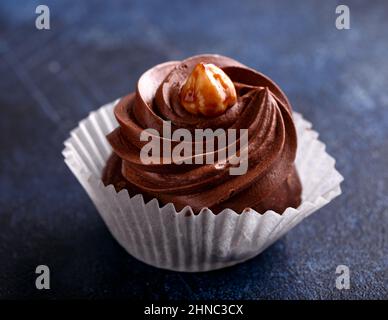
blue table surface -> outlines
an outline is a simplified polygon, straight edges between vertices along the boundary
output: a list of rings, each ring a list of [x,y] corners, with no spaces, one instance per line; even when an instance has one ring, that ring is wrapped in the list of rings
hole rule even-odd
[[[0,298],[120,298],[149,299],[388,299],[388,258],[387,234],[388,216],[388,3],[383,1],[346,1],[350,9],[351,30],[336,30],[335,25],[337,1],[168,1],[46,1],[51,13],[51,30],[35,29],[35,8],[41,1],[0,1]],[[64,163],[61,152],[70,130],[91,111],[133,90],[139,76],[148,68],[158,63],[208,52],[230,56],[270,76],[284,89],[295,109],[312,122],[344,178],[342,195],[304,221],[259,256],[243,264],[215,272],[188,274],[159,270],[141,263],[125,252],[111,236],[88,197]],[[51,289],[40,291],[35,288],[35,267],[40,264],[49,265],[51,272]],[[341,263],[350,268],[350,290],[339,290],[335,288],[336,268]]]

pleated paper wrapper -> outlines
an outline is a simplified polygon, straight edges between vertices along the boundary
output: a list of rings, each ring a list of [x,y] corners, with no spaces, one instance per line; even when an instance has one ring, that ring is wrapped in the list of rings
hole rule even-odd
[[[240,214],[228,208],[216,215],[210,210],[204,207],[198,215],[194,215],[190,207],[186,207],[177,213],[172,203],[160,207],[156,198],[146,203],[140,194],[130,198],[125,189],[117,193],[112,185],[104,186],[101,180],[102,171],[112,150],[105,136],[118,126],[113,114],[113,109],[118,100],[102,107],[80,122],[78,127],[70,132],[70,138],[65,141],[64,157],[66,163],[90,197],[114,238],[135,258],[155,267],[185,272],[207,271],[227,267],[247,260],[259,254],[305,218],[341,194],[340,184],[343,179],[335,168],[335,160],[325,152],[325,146],[318,138],[318,134],[311,129],[311,124],[299,114],[294,112],[294,117],[298,138],[296,165],[303,186],[302,203],[297,209],[289,207],[281,214],[270,210],[261,215],[254,210],[246,210]]]

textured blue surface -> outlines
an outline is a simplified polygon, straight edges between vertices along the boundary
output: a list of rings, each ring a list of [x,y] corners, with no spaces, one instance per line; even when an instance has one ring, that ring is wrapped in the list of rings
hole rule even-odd
[[[36,1],[0,1],[0,297],[5,298],[47,297],[52,298],[105,298],[200,299],[310,299],[388,298],[388,251],[387,235],[388,213],[388,26],[386,2],[347,1],[351,14],[351,30],[338,31],[334,26],[336,1],[218,1],[159,1],[46,1],[51,10],[51,31],[37,31],[34,26]],[[269,75],[284,89],[295,109],[311,121],[337,162],[337,168],[345,178],[342,195],[299,225],[261,255],[243,264],[223,270],[201,274],[182,274],[155,269],[133,259],[113,240],[86,194],[63,162],[61,152],[63,142],[72,128],[92,110],[131,91],[141,73],[154,64],[206,52],[220,53],[232,57]],[[43,292],[34,289],[35,266],[46,263],[51,269],[51,290]],[[340,263],[349,266],[351,273],[351,289],[340,291],[335,288],[335,269]]]

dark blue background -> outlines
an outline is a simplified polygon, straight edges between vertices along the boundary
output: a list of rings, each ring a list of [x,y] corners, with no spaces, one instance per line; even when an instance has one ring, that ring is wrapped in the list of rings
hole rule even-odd
[[[44,1],[51,8],[51,31],[35,30],[35,8],[42,1],[0,1],[0,298],[96,298],[243,299],[290,299],[387,298],[388,148],[388,3],[381,1],[347,1],[351,14],[351,29],[340,31],[335,28],[335,1],[192,1]],[[230,56],[267,74],[280,84],[289,97],[295,109],[311,121],[337,162],[337,167],[345,179],[341,196],[306,220],[261,255],[243,264],[223,270],[201,274],[184,274],[155,269],[133,259],[114,241],[86,194],[63,162],[61,150],[70,130],[92,110],[131,91],[142,72],[157,63],[208,52]],[[51,269],[51,290],[42,292],[35,289],[35,266],[46,263]],[[351,273],[351,290],[338,291],[335,287],[335,269],[340,263],[349,266]]]

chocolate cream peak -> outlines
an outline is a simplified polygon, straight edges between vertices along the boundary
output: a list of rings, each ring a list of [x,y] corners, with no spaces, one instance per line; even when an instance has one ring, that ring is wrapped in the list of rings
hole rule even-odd
[[[281,214],[287,207],[297,207],[301,200],[301,185],[294,164],[297,145],[296,130],[293,122],[291,106],[286,96],[272,80],[260,73],[232,59],[218,55],[199,55],[180,61],[171,61],[156,66],[145,72],[138,81],[136,92],[125,97],[115,106],[114,113],[120,126],[108,135],[108,139],[113,149],[113,153],[103,173],[103,180],[106,185],[113,184],[117,190],[126,188],[131,196],[141,193],[147,199],[157,198],[161,205],[172,202],[178,210],[188,205],[197,213],[206,206],[216,213],[227,207],[239,213],[246,208],[252,208],[261,213],[271,209]],[[163,135],[163,121],[171,121],[172,131],[184,127],[192,132],[196,129],[248,129],[248,170],[245,175],[235,176],[229,174],[229,165],[205,164],[144,164],[140,159],[140,150],[147,142],[140,140],[140,134],[144,129],[153,128]],[[237,92],[237,102],[216,118],[190,114],[180,103],[180,90],[193,69],[200,62],[214,64],[223,70],[232,80]]]

